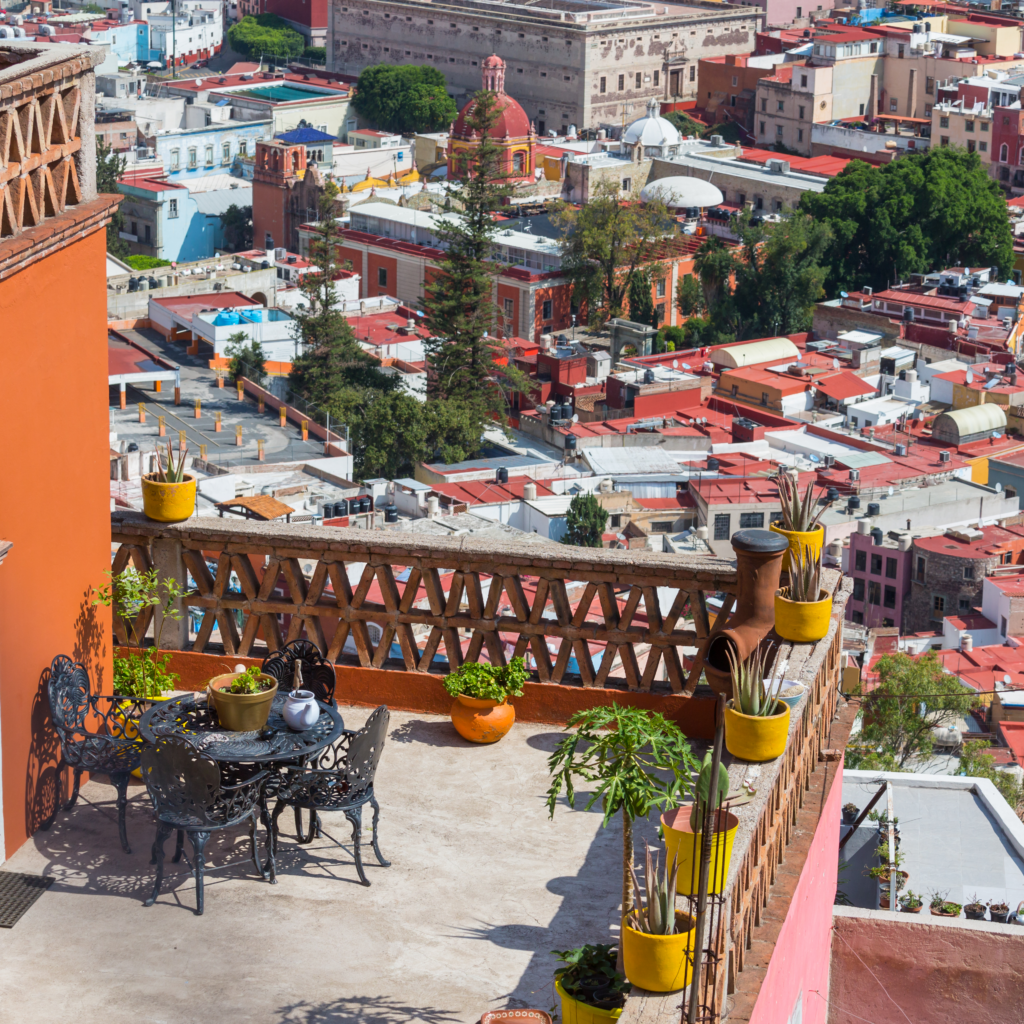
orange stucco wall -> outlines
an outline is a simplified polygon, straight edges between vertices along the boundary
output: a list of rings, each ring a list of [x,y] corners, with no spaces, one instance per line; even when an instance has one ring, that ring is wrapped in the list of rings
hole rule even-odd
[[[367,273],[364,283],[366,296],[389,295],[395,295],[397,287],[397,258],[375,253],[371,251],[367,255]],[[382,268],[387,275],[385,284],[380,285],[378,273]]]
[[[53,805],[55,736],[50,727],[43,675],[55,655],[63,652],[86,662],[95,684],[110,692],[112,663],[109,612],[91,605],[91,589],[102,584],[110,559],[105,250],[105,233],[100,230],[61,249],[0,282],[0,314],[6,379],[0,473],[6,498],[0,502],[0,538],[14,543],[0,570],[0,728],[5,846],[8,857],[26,841]],[[42,373],[46,383],[43,392],[32,384]]]

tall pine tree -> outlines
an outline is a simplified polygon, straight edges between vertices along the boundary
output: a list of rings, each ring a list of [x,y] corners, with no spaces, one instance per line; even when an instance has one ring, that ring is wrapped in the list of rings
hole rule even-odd
[[[316,237],[310,244],[310,260],[316,267],[300,278],[299,286],[309,306],[294,313],[301,352],[294,361],[289,381],[293,390],[323,409],[343,390],[371,388],[386,392],[398,386],[397,378],[381,373],[376,361],[361,348],[346,318],[338,308],[334,283],[340,271],[337,258],[340,230],[334,208],[339,189],[333,182],[327,181],[319,198]]]
[[[504,419],[510,393],[529,387],[524,375],[505,359],[507,350],[497,333],[501,320],[493,295],[495,280],[502,268],[493,258],[498,225],[494,215],[513,189],[503,181],[502,149],[489,135],[505,104],[502,96],[488,90],[477,91],[465,123],[480,140],[463,169],[457,188],[453,192],[453,215],[435,221],[434,233],[444,247],[444,256],[437,261],[438,273],[426,290],[423,302],[431,338],[425,342],[428,370],[428,398],[459,402],[478,416],[482,425],[490,418]]]

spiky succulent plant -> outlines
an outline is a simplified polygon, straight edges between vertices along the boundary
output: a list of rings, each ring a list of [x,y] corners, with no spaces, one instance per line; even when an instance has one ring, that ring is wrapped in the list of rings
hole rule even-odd
[[[732,678],[735,709],[742,714],[755,717],[767,717],[778,713],[778,700],[774,694],[766,695],[763,681],[768,650],[756,649],[743,661],[731,647],[726,648]]]
[[[790,550],[790,578],[787,596],[789,600],[800,603],[818,602],[821,595],[820,579],[821,573],[821,551],[815,552],[805,545],[798,544],[796,552]]]
[[[180,483],[184,481],[185,462],[188,451],[187,446],[180,450],[177,462],[175,462],[171,441],[167,441],[167,468],[164,469],[159,458],[157,460],[157,467],[155,475],[158,482],[171,483]]]
[[[627,918],[628,924],[637,931],[659,935],[670,935],[678,933],[675,911],[675,899],[678,867],[675,858],[660,871],[657,854],[653,856],[648,844],[646,848],[644,883],[642,888],[632,865],[630,869],[633,882],[633,906]]]
[[[809,482],[802,500],[798,491],[796,482],[787,472],[781,471],[776,479],[781,505],[784,529],[793,532],[808,532],[814,530],[819,524],[820,517],[833,502],[827,500],[815,513],[816,499],[813,492],[814,486],[813,481]]]

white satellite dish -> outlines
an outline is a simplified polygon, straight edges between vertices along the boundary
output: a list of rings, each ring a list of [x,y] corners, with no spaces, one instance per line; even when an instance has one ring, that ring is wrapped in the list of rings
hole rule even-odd
[[[572,418],[572,421],[574,424],[579,422],[579,419],[578,414],[574,414]]]
[[[678,369],[678,360],[673,360],[672,365],[674,369]]]
[[[839,358],[833,358],[832,363],[834,369],[839,369],[840,367],[840,363],[838,359]]]
[[[969,368],[966,372],[966,383],[969,384],[973,383],[974,379],[974,374]]]
[[[995,489],[997,493],[1001,493],[1003,489],[1003,486],[1001,482],[997,482],[995,485]]]
[[[626,536],[622,533],[616,533],[616,539],[620,542],[626,542]]]
[[[1002,433],[997,431],[993,431],[991,435],[993,439],[1001,439],[1002,437]]]
[[[891,497],[894,495],[894,487],[890,485],[888,488],[888,496]]]

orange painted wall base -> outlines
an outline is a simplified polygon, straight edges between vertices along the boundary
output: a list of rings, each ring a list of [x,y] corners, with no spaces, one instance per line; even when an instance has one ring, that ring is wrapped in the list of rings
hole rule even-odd
[[[654,694],[543,683],[527,682],[523,696],[512,699],[518,721],[564,725],[578,711],[613,703],[644,708],[661,713],[679,725],[688,737],[711,740],[714,736],[714,695],[694,695]],[[338,704],[373,707],[385,703],[390,709],[439,715],[448,715],[452,699],[443,688],[440,675],[387,669],[368,669],[357,666],[339,665],[336,669],[337,685],[335,695]],[[241,658],[236,656],[173,652],[170,669],[180,675],[179,689],[201,691],[212,676],[233,670],[236,664],[259,666],[261,659]]]

